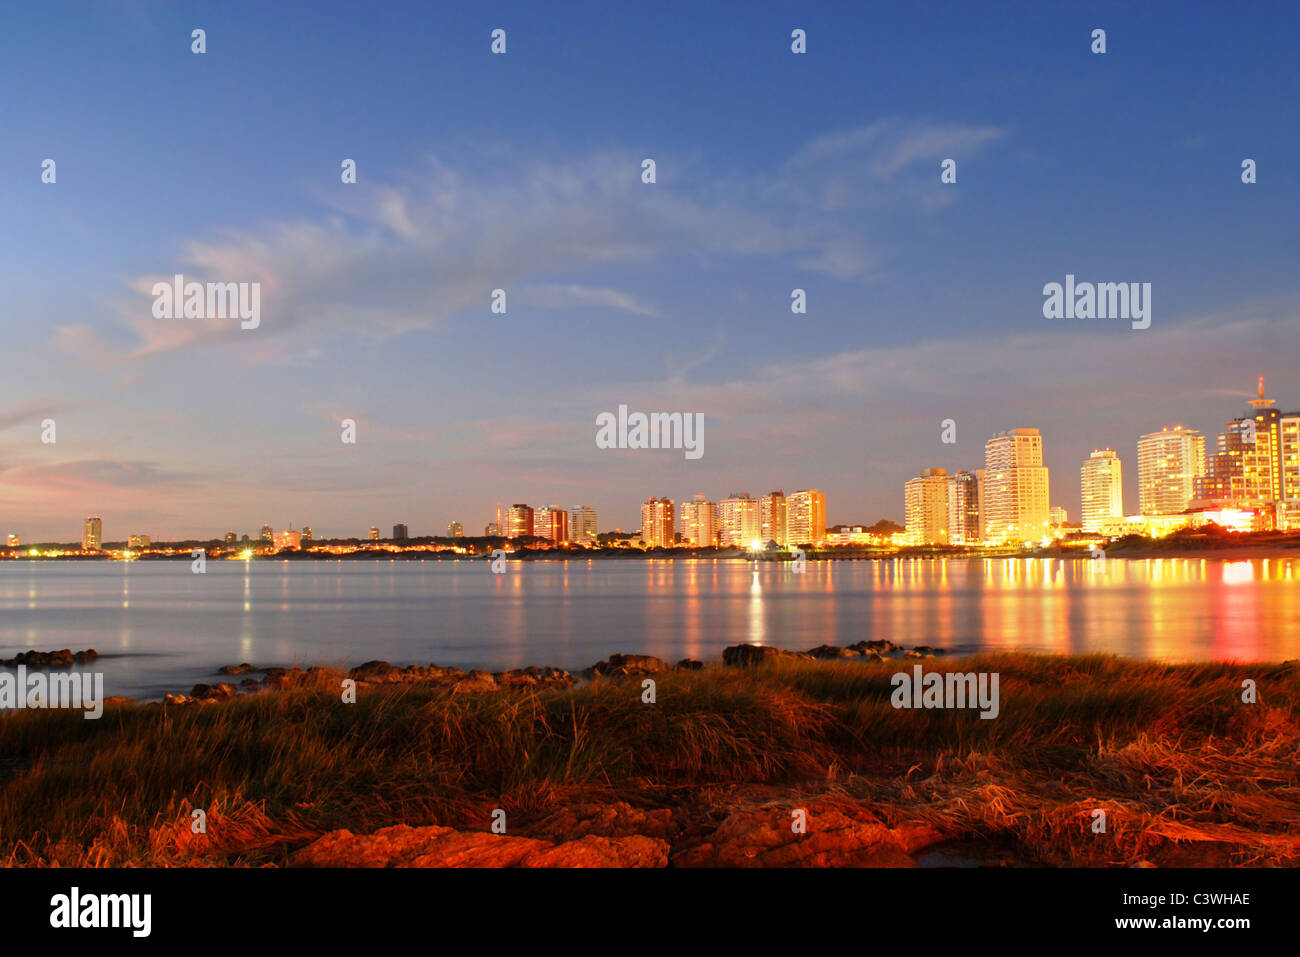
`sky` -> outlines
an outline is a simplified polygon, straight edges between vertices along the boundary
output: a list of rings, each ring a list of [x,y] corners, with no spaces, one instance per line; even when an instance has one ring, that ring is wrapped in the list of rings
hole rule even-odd
[[[1258,375],[1283,409],[1300,409],[1300,185],[1295,3],[1170,4],[563,3],[133,2],[34,4],[0,30],[0,524],[29,541],[78,541],[84,516],[102,515],[105,540],[201,538],[310,524],[318,537],[348,537],[405,522],[413,535],[442,534],[453,519],[475,534],[510,502],[596,507],[602,529],[637,529],[642,500],[819,487],[832,524],[903,520],[903,482],[929,467],[978,469],[988,436],[1013,427],[1041,429],[1053,503],[1078,520],[1080,464],[1095,447],[1114,447],[1123,461],[1126,511],[1137,511],[1136,439],[1173,423],[1214,434],[1253,397]],[[704,453],[597,448],[596,415],[621,406],[704,415]],[[261,322],[154,318],[152,283],[179,273],[196,282],[259,282]],[[1151,328],[1118,320],[1044,319],[1044,284],[1078,281],[1151,283]],[[792,30],[806,30],[807,53],[792,53]],[[807,313],[791,312],[792,289],[805,290]],[[491,311],[492,289],[506,290],[506,313]],[[1244,158],[1256,160],[1257,183],[1242,183]],[[343,419],[356,421],[356,444],[341,442]],[[943,160],[956,160],[956,183],[941,183]],[[506,54],[490,52],[496,28],[506,30]],[[192,30],[206,31],[206,53],[192,53]],[[343,160],[356,161],[356,183],[341,182]],[[1106,30],[1106,53],[1092,53],[1094,29]],[[56,160],[56,182],[41,182],[44,159]],[[956,422],[956,443],[942,442],[943,420]],[[645,158],[655,160],[656,182],[641,181]]]

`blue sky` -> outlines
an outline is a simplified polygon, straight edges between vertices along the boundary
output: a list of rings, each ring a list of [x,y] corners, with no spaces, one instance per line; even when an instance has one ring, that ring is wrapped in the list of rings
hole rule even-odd
[[[1260,374],[1283,406],[1297,409],[1298,107],[1295,4],[998,5],[740,4],[296,4],[42,3],[0,29],[0,210],[0,523],[30,540],[74,540],[83,514],[102,513],[108,540],[138,531],[171,538],[310,523],[318,534],[347,535],[401,521],[427,535],[456,519],[478,532],[500,502],[593,504],[607,527],[635,528],[642,499],[821,487],[834,523],[902,517],[902,482],[926,467],[979,468],[987,435],[1019,425],[1042,428],[1054,502],[1078,517],[1078,465],[1092,447],[1114,446],[1124,460],[1127,508],[1136,510],[1136,436],[1178,422],[1211,432],[1242,408]],[[262,282],[262,326],[152,318],[151,281],[178,271],[195,280]],[[1082,280],[1151,282],[1153,325],[1043,319],[1041,288],[1070,272]],[[594,416],[618,407],[705,414],[705,455],[596,449]],[[338,420],[358,420],[358,445],[340,443]],[[507,289],[507,315],[489,312],[490,290]],[[941,419],[957,420],[958,444],[940,444]],[[940,161],[957,159],[958,183],[940,184]],[[794,287],[808,291],[807,316],[788,309]],[[1242,158],[1257,160],[1259,183],[1241,184]],[[807,30],[808,54],[789,52],[793,28]],[[495,27],[507,30],[507,55],[488,52]],[[640,183],[642,158],[656,159],[658,183]],[[342,159],[357,160],[358,183],[340,183]],[[1090,53],[1092,29],[1107,30],[1107,54]],[[58,183],[40,183],[43,158],[57,160]],[[189,52],[193,28],[207,30],[207,53]],[[58,443],[39,442],[44,418],[56,419]]]

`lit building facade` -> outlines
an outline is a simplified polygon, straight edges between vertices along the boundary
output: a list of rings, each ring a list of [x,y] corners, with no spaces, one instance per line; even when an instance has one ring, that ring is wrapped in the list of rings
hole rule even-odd
[[[597,510],[584,504],[571,510],[569,515],[570,535],[572,541],[583,544],[596,544],[598,534],[597,517]]]
[[[1196,497],[1205,474],[1205,438],[1200,432],[1177,425],[1140,437],[1138,444],[1139,512],[1144,515],[1172,515],[1185,511]]]
[[[673,500],[666,498],[657,499],[653,497],[641,505],[641,514],[642,523],[641,538],[648,547],[667,547],[675,544],[675,512]]]
[[[988,542],[1017,542],[1034,541],[1048,535],[1050,529],[1048,469],[1042,465],[1043,453],[1042,438],[1037,428],[1016,428],[993,436],[987,442],[979,492],[982,540]]]
[[[723,547],[749,547],[760,540],[761,526],[759,502],[746,493],[733,493],[718,503],[718,534],[719,544]]]
[[[956,545],[977,543],[980,539],[980,517],[978,479],[975,473],[959,470],[947,479],[948,533],[948,543]]]
[[[568,512],[559,505],[546,505],[535,510],[533,524],[533,534],[538,537],[544,538],[556,544],[562,544],[569,540],[569,520]]]
[[[924,470],[921,476],[912,478],[905,483],[905,524],[909,541],[916,545],[949,544],[949,478],[944,468],[929,468]]]
[[[810,544],[815,545],[823,543],[826,536],[826,502],[825,495],[816,489],[794,491],[787,499],[788,510],[787,525],[787,543],[793,545]]]
[[[1108,448],[1093,451],[1081,467],[1081,529],[1085,532],[1116,533],[1122,529],[1124,522],[1121,461],[1114,450]]]
[[[683,543],[698,546],[712,546],[716,544],[718,529],[718,508],[717,504],[707,500],[703,493],[698,493],[693,501],[683,502],[680,507],[681,519],[681,538]]]
[[[765,544],[772,542],[779,546],[785,546],[788,542],[788,504],[782,489],[768,493],[760,499],[760,540]]]
[[[447,528],[447,537],[454,539],[459,538],[464,536],[463,524],[457,521],[452,521]]]
[[[99,516],[91,516],[86,518],[83,524],[82,549],[94,551],[100,550],[102,546],[102,522]]]
[[[506,534],[508,538],[514,539],[534,535],[534,510],[526,504],[519,503],[511,505],[507,512],[506,527]]]

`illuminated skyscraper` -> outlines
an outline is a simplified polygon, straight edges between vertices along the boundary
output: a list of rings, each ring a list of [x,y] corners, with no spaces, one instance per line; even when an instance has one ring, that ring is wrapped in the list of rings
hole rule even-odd
[[[792,545],[819,544],[826,538],[826,502],[825,495],[816,489],[796,491],[787,498],[787,543]]]
[[[151,543],[151,539],[150,535],[137,534],[128,536],[128,549],[142,549],[150,547]]]
[[[393,526],[392,535],[392,539],[396,541],[401,541],[405,540],[410,536],[407,524],[400,523]]]
[[[693,501],[681,503],[681,536],[684,543],[699,546],[712,546],[716,544],[718,528],[718,507],[715,503],[708,501],[703,493],[698,493]]]
[[[569,516],[570,536],[573,541],[579,543],[596,543],[598,534],[597,523],[597,513],[595,509],[585,504],[571,510]]]
[[[1047,535],[1050,530],[1048,469],[1042,465],[1042,439],[1038,429],[1018,428],[996,434],[986,442],[985,460],[980,492],[980,508],[983,540],[987,542],[1012,542],[1035,541]]]
[[[667,498],[657,499],[653,497],[642,505],[641,510],[642,524],[641,537],[648,547],[667,547],[675,544],[675,512],[673,500]]]
[[[1092,451],[1089,459],[1084,461],[1081,467],[1081,527],[1084,532],[1116,533],[1122,527],[1124,519],[1122,493],[1121,460],[1111,448]]]
[[[518,503],[510,506],[507,513],[506,536],[513,539],[534,535],[534,510],[526,504]]]
[[[539,537],[547,539],[556,544],[561,544],[569,540],[569,520],[568,512],[559,505],[544,505],[534,511],[533,534]]]
[[[260,539],[264,542],[269,543],[273,543],[274,539],[274,532],[273,527],[269,524],[264,524],[261,529]]]
[[[912,543],[920,545],[949,543],[949,479],[944,468],[929,468],[924,470],[921,476],[910,479],[905,484],[905,513],[906,531]]]
[[[1139,511],[1144,515],[1170,515],[1184,512],[1198,494],[1198,483],[1205,475],[1205,439],[1201,433],[1178,426],[1141,436],[1138,443]]]
[[[370,541],[380,541],[380,530],[375,526],[371,526],[368,531],[368,537]]]
[[[21,544],[20,537],[16,534],[10,533],[7,537],[7,545],[11,548],[18,548]]]
[[[759,502],[746,493],[733,493],[718,503],[718,526],[719,544],[723,547],[749,547],[759,542],[761,527]]]
[[[230,531],[226,533],[224,540],[226,544],[235,544],[238,540],[237,533],[233,531]]]
[[[100,516],[90,516],[85,519],[83,526],[82,549],[93,551],[100,550],[102,545],[102,522]]]
[[[973,544],[979,542],[980,532],[980,515],[978,479],[975,474],[960,470],[948,478],[947,496],[948,514],[948,540],[950,544]]]
[[[301,535],[301,543],[309,543],[313,541],[313,531],[309,525],[303,528]]]
[[[764,545],[773,541],[779,546],[785,546],[788,541],[788,505],[783,491],[778,490],[769,493],[760,500],[760,538]]]
[[[457,521],[453,521],[448,525],[447,532],[447,537],[454,539],[456,538],[463,537],[464,533],[463,525]]]
[[[1293,529],[1300,528],[1300,412],[1282,413],[1279,422],[1281,471],[1282,475],[1283,515],[1283,522],[1286,528]]]

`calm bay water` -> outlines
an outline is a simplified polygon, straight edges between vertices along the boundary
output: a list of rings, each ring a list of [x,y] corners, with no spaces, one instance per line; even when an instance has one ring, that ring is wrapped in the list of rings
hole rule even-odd
[[[260,666],[303,664],[353,665],[369,659],[499,669],[535,664],[580,669],[614,652],[646,653],[671,661],[686,657],[717,659],[726,645],[754,641],[798,650],[883,637],[904,645],[931,644],[956,652],[1011,650],[1069,653],[1100,651],[1165,660],[1278,660],[1300,656],[1300,559],[1209,560],[1191,559],[1110,560],[1102,568],[1085,559],[912,560],[811,562],[802,576],[783,565],[721,560],[683,561],[610,560],[512,563],[506,575],[493,575],[482,561],[208,562],[206,575],[191,574],[189,562],[82,563],[9,561],[0,564],[0,658],[28,649],[96,648],[103,657],[91,667],[105,674],[105,693],[152,698],[214,680],[219,666],[248,661]]]

